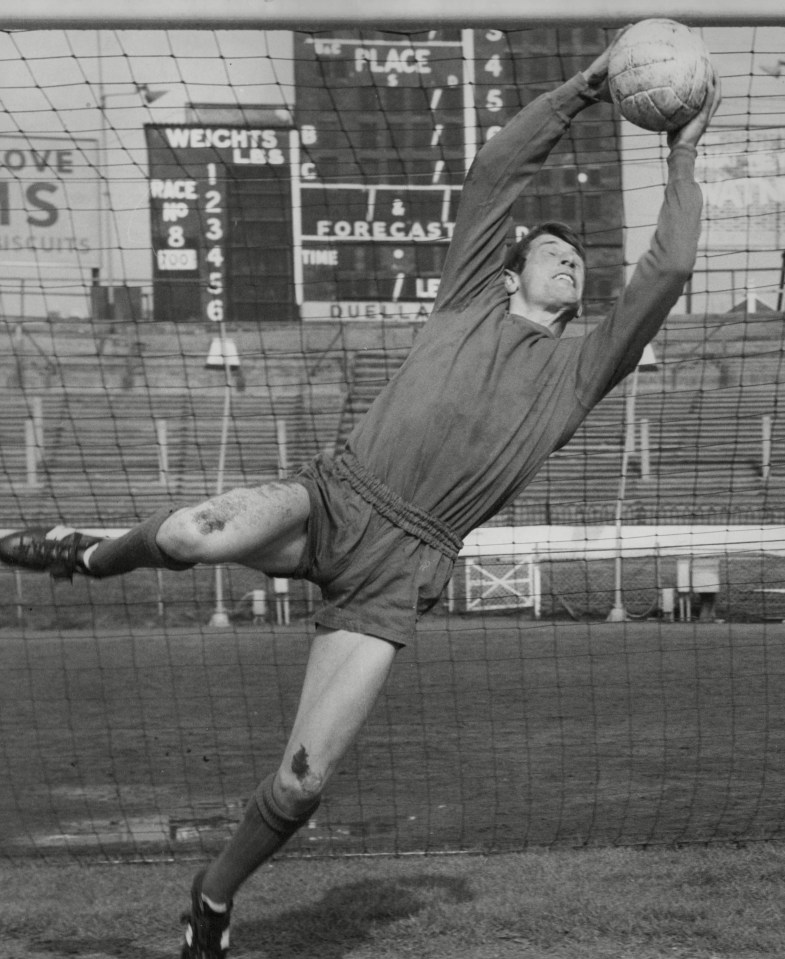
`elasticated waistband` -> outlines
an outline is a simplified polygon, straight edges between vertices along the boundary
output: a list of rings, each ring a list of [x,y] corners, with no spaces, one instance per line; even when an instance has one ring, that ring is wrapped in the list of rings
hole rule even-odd
[[[344,451],[334,461],[337,473],[347,480],[355,491],[381,515],[398,527],[420,539],[454,561],[463,545],[461,538],[447,525],[427,512],[407,502],[361,464],[353,454]]]

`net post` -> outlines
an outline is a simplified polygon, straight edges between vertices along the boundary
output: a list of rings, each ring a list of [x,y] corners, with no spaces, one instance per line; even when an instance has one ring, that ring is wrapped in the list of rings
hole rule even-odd
[[[651,479],[650,439],[649,418],[641,418],[640,423],[640,437],[639,450],[640,460],[641,480],[646,481]]]
[[[169,483],[169,456],[168,433],[168,421],[164,418],[155,418],[155,425],[158,457],[159,473],[159,484],[164,487],[168,487]]]
[[[37,469],[40,462],[40,458],[37,441],[35,421],[32,417],[25,420],[25,441],[26,463],[26,483],[29,488],[37,488],[39,484]]]
[[[24,622],[24,610],[23,583],[21,570],[15,568],[14,572],[17,622],[21,627]]]
[[[761,471],[764,482],[768,481],[770,476],[772,444],[772,416],[768,414],[763,415],[761,424],[762,430],[762,464]]]
[[[44,459],[44,428],[43,405],[41,396],[35,396],[32,401],[32,414],[33,430],[35,442],[36,460],[39,466],[43,465]]]

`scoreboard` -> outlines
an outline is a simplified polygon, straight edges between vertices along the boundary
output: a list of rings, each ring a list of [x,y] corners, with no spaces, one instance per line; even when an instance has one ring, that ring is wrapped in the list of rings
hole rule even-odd
[[[226,320],[238,323],[302,320],[417,320],[426,318],[435,298],[466,172],[479,147],[530,99],[572,75],[605,45],[600,29],[588,27],[575,30],[536,29],[514,32],[449,29],[413,34],[342,30],[339,34],[295,34],[295,107],[293,128],[151,125],[146,128],[149,153],[155,312],[156,318]],[[591,298],[611,297],[622,281],[622,217],[616,122],[610,107],[597,106],[591,118],[579,117],[513,213],[519,232],[541,219],[564,219],[585,234]]]
[[[301,157],[303,317],[342,319],[424,319],[433,300],[453,227],[468,155],[473,153],[474,122],[467,122],[471,65],[466,61],[461,33],[435,32],[419,38],[380,34],[297,37],[295,56],[298,125],[301,132]]]
[[[292,242],[292,133],[289,129],[166,124],[145,126],[149,164],[149,190],[152,236],[154,309],[155,319],[251,322],[290,320],[296,317],[293,281]]]

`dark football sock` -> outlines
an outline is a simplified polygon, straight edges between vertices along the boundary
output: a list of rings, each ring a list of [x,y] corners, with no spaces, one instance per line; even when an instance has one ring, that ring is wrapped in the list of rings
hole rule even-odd
[[[202,891],[213,903],[229,904],[244,881],[277,852],[312,816],[319,804],[319,799],[302,815],[293,817],[282,810],[273,793],[274,776],[270,776],[261,783],[248,805],[240,824],[225,848],[208,868],[203,880]]]
[[[118,538],[102,540],[90,553],[88,571],[93,577],[100,578],[123,574],[138,568],[161,568],[179,571],[191,568],[194,564],[181,562],[166,555],[156,544],[156,535],[161,525],[174,510],[163,508]]]

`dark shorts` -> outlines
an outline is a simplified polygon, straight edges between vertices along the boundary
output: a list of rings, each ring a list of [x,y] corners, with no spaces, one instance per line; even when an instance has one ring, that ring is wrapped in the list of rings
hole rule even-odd
[[[330,629],[341,629],[375,636],[403,646],[413,638],[418,619],[436,604],[451,576],[461,543],[458,537],[436,519],[405,502],[360,465],[349,453],[337,457],[319,456],[294,479],[307,489],[311,506],[305,555],[293,577],[310,580],[321,588],[324,604],[315,614],[315,623]]]

